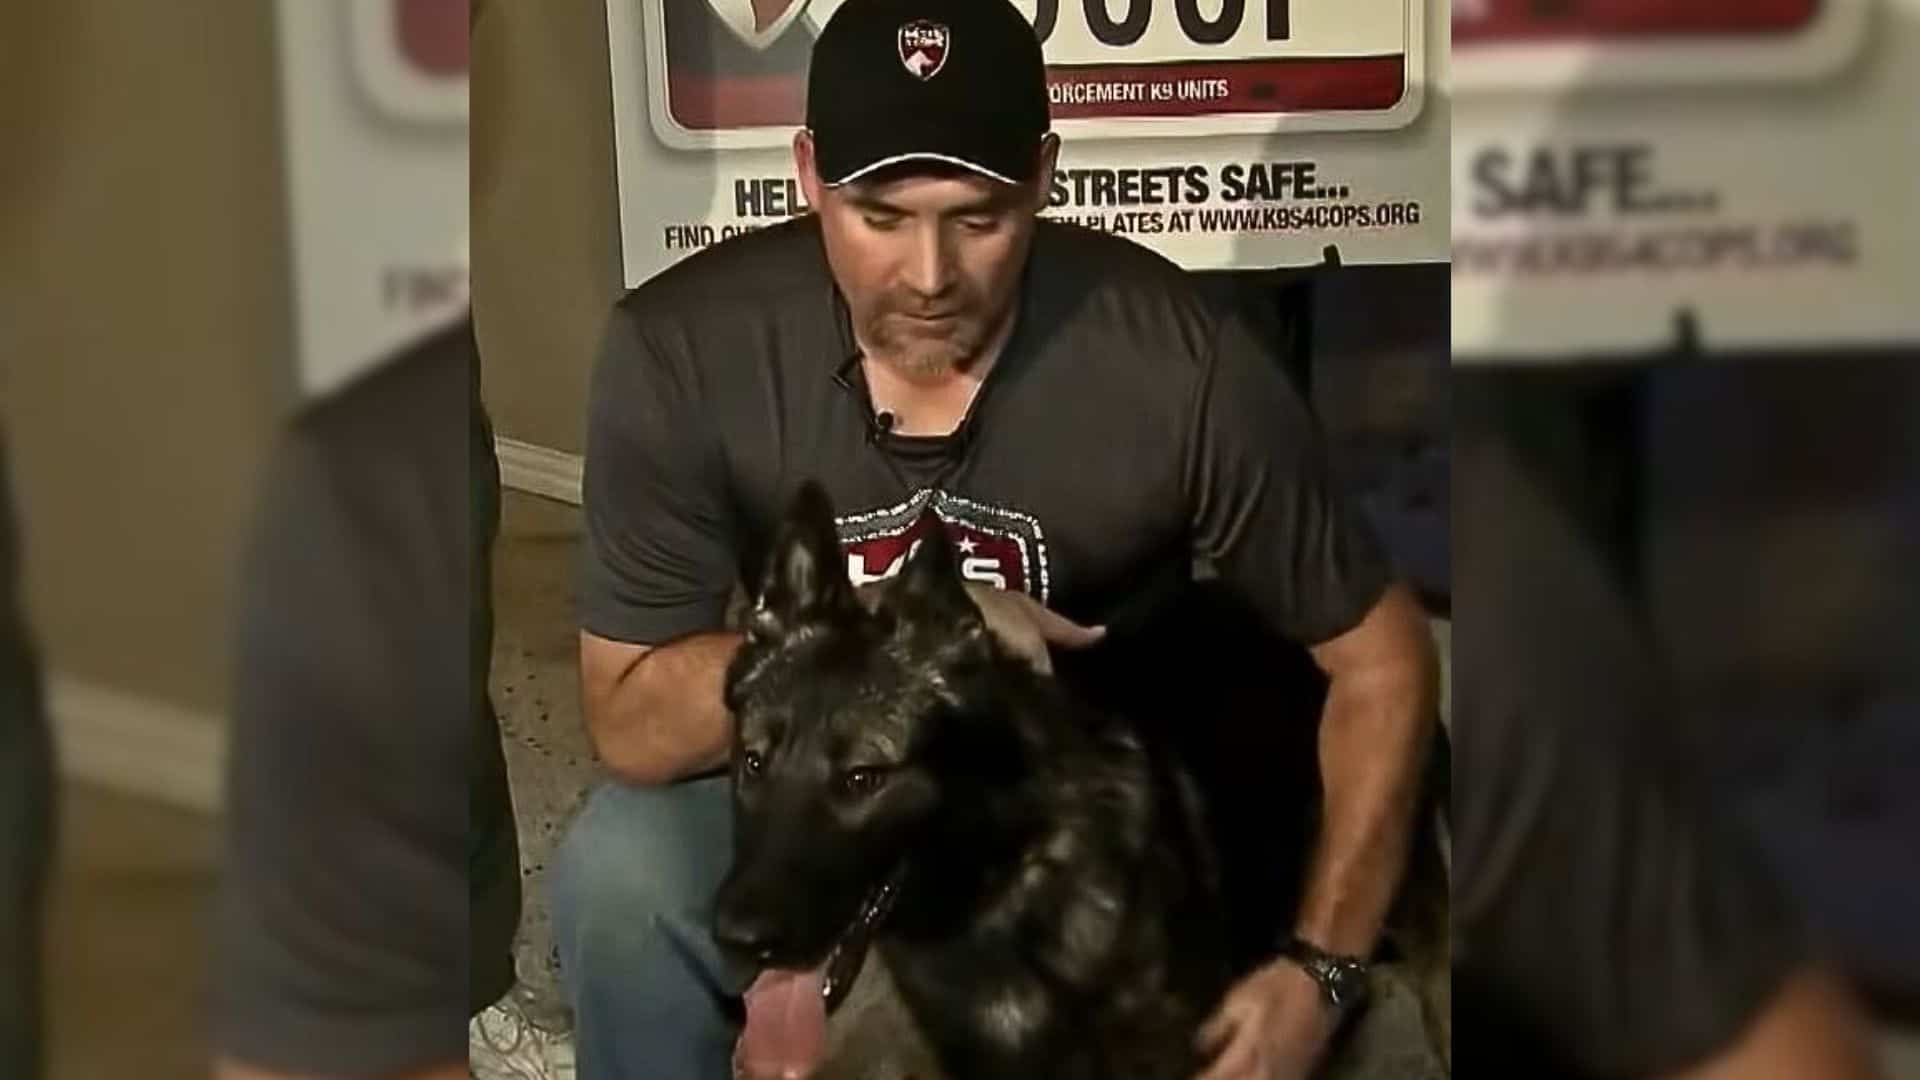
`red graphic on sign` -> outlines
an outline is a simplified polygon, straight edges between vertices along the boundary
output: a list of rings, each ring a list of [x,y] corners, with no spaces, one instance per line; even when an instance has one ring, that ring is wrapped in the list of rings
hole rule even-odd
[[[1088,65],[1048,69],[1053,119],[1093,119],[1132,116],[1180,116],[1319,111],[1373,111],[1392,107],[1402,98],[1406,81],[1403,56],[1316,60],[1238,61],[1180,64],[1179,79],[1197,83],[1226,84],[1224,93],[1209,89],[1205,95],[1154,101],[1146,96],[1145,85],[1169,78],[1164,65]],[[698,130],[803,124],[806,83],[801,75],[723,76],[674,70],[668,76],[669,100],[674,118],[682,127]],[[1107,100],[1075,100],[1085,96],[1072,88],[1089,84],[1138,86],[1141,92]]]
[[[1048,71],[1052,116],[1057,119],[1104,118],[1119,116],[1177,116],[1389,109],[1403,98],[1405,79],[1404,56],[1383,56],[1333,59],[1257,60],[1181,63],[1176,75],[1161,64],[1079,66]],[[1165,82],[1172,77],[1176,96],[1157,101],[1147,92],[1148,85]],[[1115,88],[1121,88],[1119,101],[1111,100]],[[1100,88],[1092,93],[1078,87]]]
[[[469,17],[467,0],[394,0],[395,30],[401,53],[409,64],[424,74],[434,77],[463,77],[469,70]]]
[[[841,517],[837,523],[851,581],[857,586],[889,578],[899,573],[920,543],[930,534],[936,519],[942,522],[963,579],[1007,590],[1025,592],[1045,602],[1050,588],[1045,546],[1037,521],[1030,516],[938,493],[923,491],[904,504],[881,510]]]
[[[1046,69],[1055,120],[1120,120],[1143,117],[1255,117],[1307,113],[1373,114],[1394,108],[1407,96],[1410,59],[1401,48],[1385,46],[1377,51],[1275,58],[1262,35],[1272,32],[1250,14],[1234,42],[1210,47],[1191,59],[1161,59],[1147,45],[1112,49],[1110,62],[1051,62]],[[659,5],[665,60],[663,67],[666,113],[680,131],[721,132],[755,128],[791,128],[805,123],[806,66],[813,37],[805,20],[791,17],[807,0],[753,0],[754,22],[769,39],[743,43],[726,32],[744,33],[746,19],[730,22],[720,0],[644,0]],[[950,48],[959,47],[939,24],[917,20],[899,29],[896,60],[920,78],[932,78],[942,69]],[[1234,11],[1253,12],[1255,5],[1229,5]]]
[[[1821,0],[1455,0],[1452,17],[1453,37],[1456,42],[1591,40],[1673,37],[1767,36],[1793,33],[1807,27],[1818,14]]]

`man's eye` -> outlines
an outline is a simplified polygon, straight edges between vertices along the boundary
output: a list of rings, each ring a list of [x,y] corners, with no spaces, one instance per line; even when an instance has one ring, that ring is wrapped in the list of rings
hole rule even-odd
[[[750,750],[743,753],[742,758],[742,768],[746,775],[757,776],[762,772],[764,765],[764,760],[761,753]]]
[[[972,232],[991,232],[1000,225],[1000,220],[997,216],[985,215],[970,215],[961,217],[959,221],[963,229]]]
[[[898,226],[901,220],[898,216],[866,214],[862,217],[868,227],[878,231],[890,231]]]
[[[886,776],[884,770],[868,767],[861,767],[848,770],[841,775],[840,784],[843,794],[852,797],[861,797],[877,792],[884,783]]]

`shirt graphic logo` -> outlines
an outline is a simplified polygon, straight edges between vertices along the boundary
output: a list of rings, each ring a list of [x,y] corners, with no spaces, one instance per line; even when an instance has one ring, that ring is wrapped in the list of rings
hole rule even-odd
[[[835,524],[846,557],[849,576],[855,587],[897,575],[936,518],[945,526],[964,579],[1011,591],[1024,592],[1045,604],[1050,592],[1050,573],[1044,536],[1037,519],[1031,515],[924,488],[903,502],[887,508],[838,517]]]
[[[926,20],[917,20],[903,25],[898,32],[898,53],[901,62],[911,74],[923,81],[931,79],[942,69],[947,58],[949,46],[949,33],[946,26]]]

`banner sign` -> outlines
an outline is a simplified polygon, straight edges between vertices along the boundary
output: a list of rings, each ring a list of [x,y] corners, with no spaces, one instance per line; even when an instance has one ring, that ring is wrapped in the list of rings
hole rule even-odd
[[[323,395],[376,365],[400,347],[465,311],[468,278],[464,247],[467,230],[468,0],[280,0],[277,12],[290,217],[299,391],[305,396]]]
[[[1013,0],[1043,41],[1053,118],[1064,143],[1049,212],[1092,226],[1129,234],[1196,269],[1315,263],[1331,242],[1353,263],[1445,260],[1446,107],[1429,98],[1429,85],[1444,70],[1444,4],[1436,0]],[[806,71],[812,42],[842,0],[607,0],[626,282],[636,284],[695,249],[804,211],[793,175],[790,144],[804,117]]]
[[[1920,122],[1920,0],[1556,0],[1457,0],[1454,11],[1453,338],[1456,363],[1515,356],[1538,360],[1643,355],[1673,342],[1679,316],[1691,315],[1703,348],[1717,352],[1920,342]]]

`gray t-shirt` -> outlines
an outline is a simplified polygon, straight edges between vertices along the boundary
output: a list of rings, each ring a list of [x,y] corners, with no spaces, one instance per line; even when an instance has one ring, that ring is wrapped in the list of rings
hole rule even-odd
[[[1314,644],[1352,628],[1383,591],[1389,575],[1376,538],[1334,491],[1317,427],[1272,350],[1169,261],[1126,239],[1043,220],[1020,289],[1019,321],[963,424],[951,437],[901,437],[875,428],[844,304],[827,267],[817,220],[808,215],[704,250],[628,293],[613,310],[592,384],[585,471],[586,540],[580,600],[584,629],[610,639],[649,644],[720,626],[736,581],[755,582],[774,523],[802,479],[817,478],[831,494],[850,571],[860,581],[895,572],[931,512],[946,523],[970,579],[1024,592],[1088,624],[1124,620],[1148,581],[1184,580],[1196,556],[1208,561],[1277,634]]]
[[[1647,1076],[1675,1070],[1729,1045],[1791,970],[1809,957],[1804,928],[1781,887],[1686,773],[1673,738],[1675,703],[1600,547],[1578,522],[1545,457],[1471,419],[1455,441],[1455,738],[1453,919],[1456,932],[1455,1013],[1480,1069],[1506,1063],[1531,1076]],[[1457,403],[1482,381],[1456,378]],[[1552,424],[1537,404],[1521,423]],[[1559,484],[1590,482],[1563,472]]]
[[[503,994],[512,980],[509,951],[519,907],[518,860],[498,727],[485,690],[491,627],[486,568],[498,514],[497,468],[478,394],[477,356],[469,320],[422,340],[369,376],[299,414],[279,446],[241,580],[224,864],[214,931],[214,1050],[252,1064],[306,1074],[371,1075],[465,1058],[468,1013]]]

